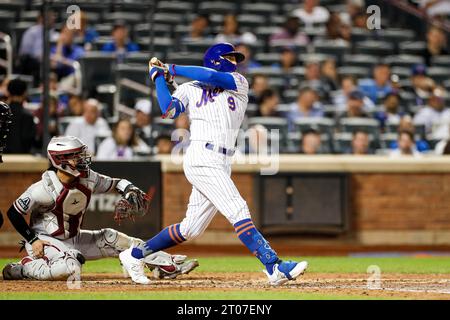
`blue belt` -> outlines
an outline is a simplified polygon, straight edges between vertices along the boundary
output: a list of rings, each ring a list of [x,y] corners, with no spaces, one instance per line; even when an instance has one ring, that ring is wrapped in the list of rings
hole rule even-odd
[[[205,145],[206,148],[213,151],[216,151],[225,155],[229,156],[233,156],[235,152],[235,150],[232,150],[228,149],[218,146],[216,147],[215,145],[208,142]]]

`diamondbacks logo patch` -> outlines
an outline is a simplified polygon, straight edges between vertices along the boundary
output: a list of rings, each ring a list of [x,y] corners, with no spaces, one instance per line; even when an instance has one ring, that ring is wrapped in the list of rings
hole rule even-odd
[[[26,198],[20,198],[17,202],[21,208],[22,209],[25,211],[27,211],[29,208],[30,203],[31,199],[28,197],[24,197]]]

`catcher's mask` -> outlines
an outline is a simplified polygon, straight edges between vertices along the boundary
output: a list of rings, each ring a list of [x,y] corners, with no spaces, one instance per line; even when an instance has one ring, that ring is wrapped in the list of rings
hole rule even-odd
[[[3,150],[6,146],[6,142],[9,131],[10,124],[12,123],[12,113],[10,109],[9,105],[3,102],[0,102],[0,164],[2,161],[2,154]]]
[[[91,162],[91,156],[87,150],[87,146],[78,138],[71,136],[66,136],[64,137],[55,137],[51,139],[47,149],[48,157],[54,167],[75,177],[87,177],[87,176]]]

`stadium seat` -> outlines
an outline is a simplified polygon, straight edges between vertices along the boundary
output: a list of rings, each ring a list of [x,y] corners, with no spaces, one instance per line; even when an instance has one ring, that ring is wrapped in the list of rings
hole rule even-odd
[[[93,52],[86,52],[84,56],[80,60],[81,69],[82,75],[82,89],[84,93],[92,93],[98,85],[103,84],[111,83],[114,78],[114,67],[116,58],[114,54],[99,52],[91,51]]]
[[[429,67],[427,70],[427,75],[440,84],[449,79],[450,73],[450,68],[434,66],[433,67]]]
[[[426,48],[426,43],[422,41],[407,41],[399,43],[398,47],[399,49],[399,53],[402,54],[421,55],[422,51]]]
[[[350,132],[342,132],[338,133],[334,133],[333,143],[334,142],[333,146],[335,154],[336,153],[350,153],[352,149],[352,144],[353,134]],[[375,141],[375,139],[373,135],[369,134],[369,142],[372,146],[373,145]]]
[[[158,13],[158,12],[154,14],[154,23],[160,24],[162,25],[166,25],[170,27],[184,22],[184,15],[179,13]],[[142,19],[141,22],[143,21]]]
[[[127,64],[136,64],[148,66],[148,63],[151,58],[151,57],[155,56],[162,60],[163,62],[165,59],[165,55],[161,52],[153,52],[155,53],[144,52],[140,51],[142,52],[134,52],[130,53],[125,56],[125,61],[123,61]]]
[[[407,67],[402,67],[396,66],[391,68],[391,74],[395,74],[399,76],[401,80],[402,79],[408,79],[411,75],[411,68]]]
[[[113,26],[112,24],[96,24],[95,27],[95,29],[98,33],[100,37],[111,36],[112,32]]]
[[[267,16],[278,13],[280,8],[279,4],[273,3],[266,3],[260,2],[262,3],[243,3],[241,7],[241,11],[248,14],[261,14]]]
[[[328,135],[331,138],[335,128],[335,120],[326,118],[300,118],[294,120],[294,126],[296,132],[303,132],[312,129],[320,132],[320,133]]]
[[[251,75],[258,74],[263,74],[269,76],[282,76],[282,72],[280,68],[276,68],[268,66],[263,67],[253,68],[248,71],[247,74],[251,76]]]
[[[380,61],[379,57],[373,55],[361,54],[345,54],[343,57],[343,65],[347,66],[362,67],[371,68],[375,65]]]
[[[372,38],[373,34],[371,31],[359,28],[352,28],[351,33],[351,42],[355,44],[355,43],[369,40]]]
[[[281,50],[285,47],[292,47],[297,53],[302,54],[303,52],[303,54],[307,53],[308,49],[308,45],[299,46],[301,45],[294,45],[291,40],[274,40],[270,42],[269,49],[270,52],[281,52]]]
[[[252,117],[248,119],[248,126],[250,127],[258,124],[264,126],[266,129],[271,130],[279,130],[282,139],[285,139],[287,137],[287,133],[288,125],[287,119],[276,117]]]
[[[178,13],[183,14],[188,12],[192,12],[194,8],[194,4],[192,2],[182,1],[159,1],[157,5],[157,12],[166,13]]]
[[[274,64],[280,63],[280,56],[282,56],[278,53],[259,53],[255,55],[254,54],[254,59],[260,63],[265,66],[270,66]]]
[[[420,56],[407,54],[402,54],[398,55],[392,55],[384,58],[383,61],[384,63],[388,64],[392,67],[397,66],[402,67],[406,67],[410,68],[414,65],[419,64],[423,64],[424,62],[424,58]]]
[[[356,78],[363,78],[370,77],[371,73],[370,69],[365,67],[347,66],[341,66],[343,67],[338,67],[337,70],[338,73],[341,77],[344,76],[350,75],[355,77]]]
[[[145,37],[150,37],[151,31],[152,29],[153,31],[155,36],[162,37],[171,37],[172,33],[172,32],[171,28],[166,25],[159,24],[155,24],[152,26],[150,26],[150,23],[139,23],[141,24],[136,24],[134,27],[134,36],[138,38]]]
[[[332,59],[335,58],[331,55],[320,53],[300,53],[298,59],[299,57],[299,61],[303,62],[303,64],[306,64],[308,62],[317,62],[321,63],[328,59]]]
[[[5,34],[10,34],[12,25],[13,24],[15,20],[15,16],[8,11],[0,11],[0,32],[7,33]]]
[[[11,35],[14,49],[18,52],[21,42],[22,37],[25,31],[36,23],[32,22],[17,22],[19,23],[15,23],[11,24]]]
[[[276,26],[280,27],[281,26],[285,23],[286,19],[286,16],[282,15],[271,15],[269,18],[269,25],[272,26]]]
[[[266,18],[264,15],[252,14],[241,14],[237,16],[237,21],[239,22],[239,26],[242,28],[248,27],[253,28],[265,25],[266,23]]]
[[[165,119],[158,117],[154,118],[153,118],[151,135],[153,139],[155,139],[162,135],[167,135],[171,136],[173,130],[175,129],[174,124],[174,120],[172,119],[165,118],[167,119]]]
[[[186,40],[182,41],[180,47],[181,45],[182,50],[192,52],[200,53],[204,53],[209,47],[215,43],[214,39],[204,39],[200,40]]]
[[[397,44],[404,41],[412,41],[415,37],[414,31],[413,30],[405,29],[390,28],[386,29],[380,29],[377,35],[378,36],[385,41],[391,42],[392,43]]]
[[[431,62],[432,66],[434,66],[450,68],[450,55],[444,55],[440,56],[435,56],[431,58]]]
[[[104,22],[114,24],[114,22],[122,20],[123,21],[130,25],[134,25],[142,22],[144,17],[143,18],[143,14],[139,13],[131,12],[112,12],[114,13],[109,13],[106,15],[104,15]]]
[[[37,10],[32,10],[30,11],[21,11],[20,14],[20,22],[31,22],[36,23],[39,15],[39,11]]]
[[[173,46],[174,43],[172,38],[168,37],[154,37],[154,46],[153,44],[154,51],[167,53],[165,52],[167,52],[174,49]],[[137,39],[137,43],[139,44],[140,48],[145,50],[145,49],[149,48],[150,42],[150,37],[142,37]]]
[[[339,120],[339,125],[342,132],[348,132],[352,133],[356,131],[361,130],[373,135],[374,138],[377,138],[379,134],[379,123],[377,120],[368,118],[343,118]]]
[[[372,40],[367,40],[355,43],[355,49],[356,53],[382,56],[386,56],[390,55],[394,53],[394,46],[392,43],[384,41]]]
[[[203,53],[187,52],[169,52],[166,57],[165,62],[170,63],[181,65],[203,65]]]
[[[291,103],[296,101],[298,97],[299,93],[299,90],[297,89],[289,89],[284,91],[282,95],[282,100],[286,103]]]
[[[127,106],[133,106],[137,98],[142,97],[143,94],[149,94],[151,81],[148,74],[148,69],[137,65],[118,64],[116,67],[116,86],[119,91],[119,102]],[[133,81],[138,84],[137,86],[133,85],[131,86],[137,88],[131,88],[128,86],[120,84],[124,79]]]
[[[398,133],[394,132],[389,132],[391,133],[384,133],[380,135],[380,144],[381,148],[388,150],[392,148],[390,147],[396,142],[397,142],[398,137]]]
[[[259,27],[258,27],[253,30],[258,39],[265,41],[268,41],[272,35],[280,31],[281,29],[280,27],[274,26],[261,26]]]
[[[231,2],[221,1],[208,1],[206,2],[201,2],[198,6],[199,13],[204,13],[209,14],[221,12],[223,14],[235,13],[237,8],[236,4]]]
[[[313,42],[314,50],[315,52],[325,54],[331,55],[335,56],[337,61],[341,62],[344,54],[349,54],[351,50],[350,46],[347,42],[343,41],[335,40],[317,40]]]

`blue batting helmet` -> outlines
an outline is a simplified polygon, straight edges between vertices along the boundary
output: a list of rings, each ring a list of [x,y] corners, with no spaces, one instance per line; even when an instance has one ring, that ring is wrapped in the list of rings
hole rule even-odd
[[[235,50],[234,46],[229,43],[218,43],[208,48],[204,55],[204,66],[210,68],[214,69],[218,71],[227,72],[234,72],[238,66],[224,57],[226,56],[235,56],[237,64],[241,62],[246,58],[243,54]]]

